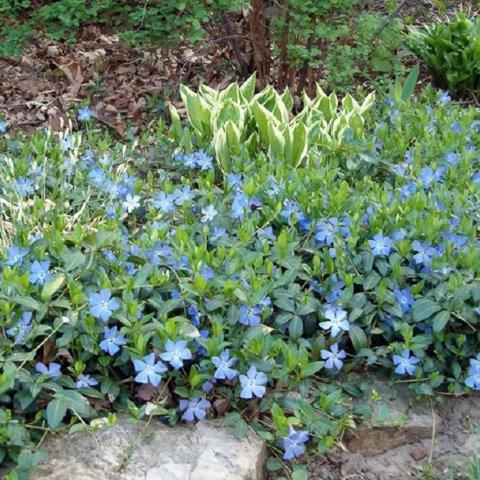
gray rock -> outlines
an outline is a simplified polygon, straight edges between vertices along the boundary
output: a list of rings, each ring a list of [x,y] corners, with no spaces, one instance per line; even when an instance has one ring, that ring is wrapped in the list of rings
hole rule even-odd
[[[122,417],[117,425],[88,434],[58,435],[48,440],[46,446],[49,456],[48,462],[40,465],[31,480],[243,480],[263,480],[265,473],[265,465],[267,450],[264,441],[251,432],[244,438],[237,439],[230,428],[226,427],[222,421],[204,421],[194,425],[169,428],[155,421],[151,422],[147,430],[143,431],[144,423],[135,424],[129,419]]]
[[[437,434],[441,429],[441,422],[439,416],[432,411],[427,403],[411,403],[411,394],[406,388],[398,387],[394,389],[384,382],[374,382],[374,387],[378,394],[379,399],[370,405],[372,413],[371,417],[353,429],[349,429],[345,432],[344,441],[345,445],[349,451],[361,453],[366,456],[372,456],[403,445],[415,443],[427,438],[431,438],[434,428]]]

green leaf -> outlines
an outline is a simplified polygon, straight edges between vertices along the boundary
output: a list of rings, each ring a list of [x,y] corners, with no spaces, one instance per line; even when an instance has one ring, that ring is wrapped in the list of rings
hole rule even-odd
[[[55,393],[54,397],[66,401],[67,406],[80,416],[90,416],[92,412],[91,408],[86,398],[79,393],[73,390],[62,390],[59,392]]]
[[[414,304],[412,309],[413,319],[417,322],[424,320],[431,317],[435,313],[441,308],[437,303],[428,299],[424,298],[416,300]]]
[[[67,409],[67,403],[65,399],[59,398],[55,398],[48,403],[46,411],[47,421],[50,428],[55,429],[59,426],[65,416]]]
[[[368,346],[368,340],[365,333],[363,329],[355,325],[350,324],[349,331],[349,335],[353,345],[356,351],[360,351],[363,347],[364,348]]]
[[[61,274],[55,276],[43,286],[41,294],[41,300],[46,301],[52,297],[62,286],[65,281],[65,275]]]
[[[438,333],[442,331],[450,319],[451,315],[450,312],[446,311],[442,311],[435,315],[433,322],[433,331]]]
[[[412,95],[419,75],[419,68],[417,64],[410,72],[403,86],[403,88],[401,98],[403,101],[407,101]]]
[[[77,268],[83,264],[86,260],[86,256],[79,251],[70,252],[72,251],[67,251],[61,255],[64,262],[64,271],[67,272],[71,271]]]
[[[316,361],[308,364],[301,372],[302,378],[305,378],[313,375],[319,371],[323,366],[324,362],[320,361]]]

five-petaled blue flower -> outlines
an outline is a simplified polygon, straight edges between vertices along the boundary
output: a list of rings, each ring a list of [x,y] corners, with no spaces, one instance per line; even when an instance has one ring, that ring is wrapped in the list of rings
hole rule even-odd
[[[40,362],[38,362],[35,366],[35,370],[39,373],[47,376],[51,378],[55,378],[63,376],[62,375],[62,373],[60,369],[61,368],[60,364],[53,362],[49,363],[48,366]]]
[[[470,360],[470,366],[468,371],[468,375],[464,383],[469,387],[475,390],[480,390],[480,354],[477,354],[476,358]]]
[[[261,319],[261,315],[262,309],[260,305],[256,305],[250,308],[247,304],[242,304],[238,306],[239,310],[239,315],[238,320],[241,324],[252,327],[259,325]]]
[[[330,330],[332,337],[336,337],[340,332],[349,330],[349,322],[347,316],[347,312],[339,308],[332,307],[328,307],[323,314],[328,321],[320,322],[320,327],[325,330]]]
[[[93,114],[92,110],[89,106],[85,106],[78,109],[77,116],[77,120],[80,121],[87,121],[91,119]]]
[[[24,257],[29,253],[28,247],[20,247],[16,245],[12,245],[7,252],[7,257],[4,263],[9,266],[21,266],[23,262]]]
[[[82,388],[87,388],[92,387],[98,385],[98,381],[90,375],[88,374],[80,374],[77,378],[76,382],[75,383],[75,387],[79,389]]]
[[[389,255],[393,246],[393,241],[389,238],[378,232],[373,238],[373,239],[368,241],[368,243],[374,256],[383,255]]]
[[[205,223],[211,221],[215,218],[218,213],[219,212],[215,209],[214,205],[210,205],[202,209],[202,215],[201,222]]]
[[[104,330],[104,339],[100,343],[100,348],[105,351],[112,356],[116,354],[120,349],[120,347],[126,344],[125,337],[121,333],[117,331],[117,325],[110,328],[106,327]]]
[[[120,305],[119,301],[115,298],[111,298],[111,291],[108,289],[102,289],[97,293],[93,293],[88,296],[88,300],[90,305],[90,312],[94,317],[106,322],[108,321],[114,311],[118,309]]]
[[[409,289],[405,288],[406,289],[400,289],[394,290],[393,294],[396,300],[400,306],[403,313],[407,313],[410,309],[414,302],[414,298]]]
[[[20,345],[24,343],[24,339],[32,329],[32,325],[31,323],[32,317],[32,311],[27,311],[22,314],[22,317],[16,325],[6,330],[7,335],[15,338],[15,344]]]
[[[415,356],[410,354],[410,351],[406,349],[399,355],[393,354],[393,362],[396,367],[395,370],[396,373],[402,375],[408,374],[410,376],[414,374],[416,369],[416,365],[420,360]]]
[[[0,134],[2,134],[6,133],[7,127],[7,122],[5,120],[1,120],[0,118]]]
[[[246,399],[250,399],[254,396],[261,398],[265,395],[266,389],[264,385],[268,382],[268,378],[266,374],[262,372],[257,372],[256,366],[251,366],[248,370],[246,375],[240,375],[239,380],[240,378],[241,390],[240,397]]]
[[[188,360],[192,358],[192,353],[187,347],[187,342],[183,340],[179,340],[175,342],[171,340],[167,340],[165,346],[165,352],[160,355],[161,359],[169,363],[174,369],[178,369],[182,367],[184,360]]]
[[[339,370],[343,367],[343,362],[342,360],[346,358],[346,352],[343,350],[339,350],[338,344],[334,344],[330,346],[330,350],[321,350],[321,358],[325,360],[325,368],[330,370],[334,369]]]
[[[196,420],[203,420],[206,416],[206,411],[212,406],[208,400],[197,398],[193,398],[189,400],[181,399],[179,403],[179,409],[184,412],[182,416],[182,420],[189,422]]]
[[[426,267],[430,267],[432,260],[432,258],[438,255],[439,251],[426,242],[414,241],[412,245],[413,250],[417,252],[413,257],[416,265],[422,265]]]
[[[162,377],[160,376],[168,370],[161,361],[155,362],[155,353],[151,353],[147,355],[141,360],[139,359],[134,359],[133,362],[134,368],[137,373],[135,380],[136,382],[144,384],[150,383],[152,386],[156,387],[160,384]]]
[[[236,361],[230,354],[228,350],[224,350],[219,357],[215,356],[211,359],[216,368],[216,370],[214,374],[214,378],[221,380],[227,379],[231,380],[237,376],[237,371],[233,367]]]
[[[299,457],[305,453],[305,444],[309,439],[309,435],[307,431],[295,431],[292,426],[288,437],[285,437],[282,439],[285,452],[283,456],[284,460],[291,460],[295,458]]]
[[[50,261],[46,260],[44,261],[34,261],[31,266],[30,269],[29,281],[33,284],[41,286],[45,284],[51,278],[51,274],[49,270],[50,268]]]

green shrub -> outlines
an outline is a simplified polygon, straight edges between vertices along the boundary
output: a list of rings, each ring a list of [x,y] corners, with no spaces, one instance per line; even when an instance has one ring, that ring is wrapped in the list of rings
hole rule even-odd
[[[480,21],[476,18],[469,18],[464,14],[457,14],[451,21],[437,23],[423,27],[415,27],[411,29],[407,39],[408,45],[418,58],[426,63],[438,85],[460,95],[471,93],[475,94],[480,91]]]

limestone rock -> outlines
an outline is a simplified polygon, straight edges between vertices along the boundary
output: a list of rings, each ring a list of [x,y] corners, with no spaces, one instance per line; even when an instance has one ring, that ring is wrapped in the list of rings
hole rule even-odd
[[[363,422],[356,428],[347,430],[343,441],[350,452],[357,452],[367,456],[376,455],[391,449],[407,444],[415,443],[432,436],[433,428],[438,433],[441,428],[440,418],[432,412],[427,403],[410,403],[411,395],[405,387],[392,389],[384,382],[375,382],[374,387],[378,392],[380,398],[371,404],[372,413],[371,418]]]
[[[31,480],[243,480],[263,480],[267,450],[264,441],[252,433],[241,439],[235,437],[232,430],[224,425],[222,421],[205,421],[198,424],[171,428],[164,426],[158,422],[152,421],[146,431],[142,431],[143,423],[137,425],[127,418],[121,418],[118,424],[113,427],[97,431],[92,434],[59,435],[47,441],[46,448],[49,454],[49,459],[37,469]]]

